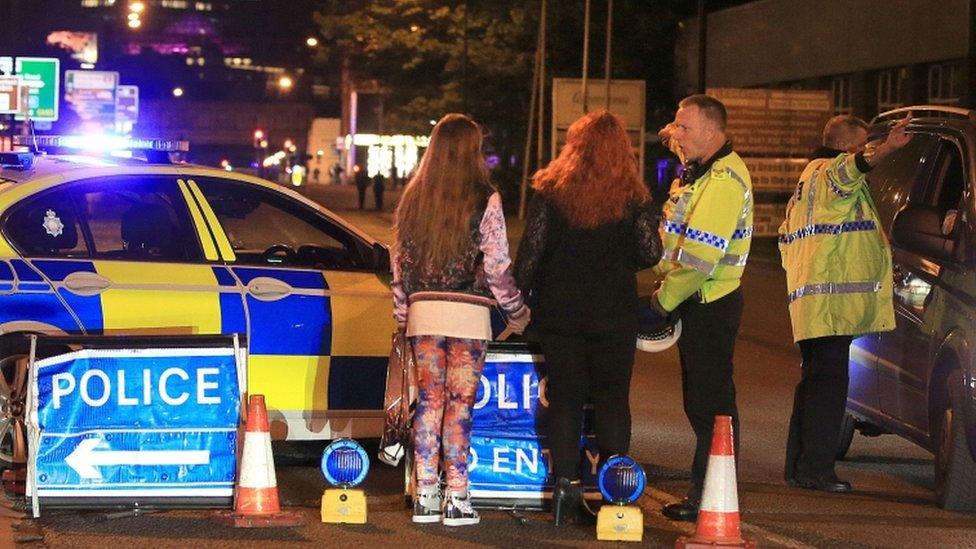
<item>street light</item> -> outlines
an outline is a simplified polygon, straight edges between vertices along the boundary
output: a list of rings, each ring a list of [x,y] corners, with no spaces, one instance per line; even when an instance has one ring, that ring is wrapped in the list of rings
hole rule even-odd
[[[279,78],[278,83],[279,88],[284,91],[288,91],[292,88],[294,83],[292,77],[284,75]]]
[[[182,87],[177,86],[173,88],[172,93],[173,97],[179,98],[183,96],[184,95],[184,91]]]
[[[127,24],[130,28],[135,29],[141,27],[141,21],[138,19],[130,19]]]
[[[314,47],[318,46],[319,42],[317,38],[313,36],[307,38],[306,41],[307,46],[314,48]]]
[[[142,1],[137,1],[129,4],[129,11],[136,13],[142,13],[145,9],[145,5]]]

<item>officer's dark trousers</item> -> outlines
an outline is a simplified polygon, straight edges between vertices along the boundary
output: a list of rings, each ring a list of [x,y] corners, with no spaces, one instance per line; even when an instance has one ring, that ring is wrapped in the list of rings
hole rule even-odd
[[[817,478],[834,473],[834,465],[839,433],[845,411],[848,388],[848,374],[849,348],[853,338],[849,336],[829,336],[799,341],[802,358],[802,377],[795,390],[793,413],[790,422],[786,456],[785,475],[788,480],[795,474]]]
[[[545,359],[548,382],[546,393],[549,401],[548,418],[548,432],[554,477],[580,478],[580,439],[584,405],[589,399],[594,405],[594,429],[602,461],[614,454],[624,454],[629,451],[631,428],[629,391],[634,359],[636,333],[618,333],[569,335],[540,332],[539,337]]]
[[[739,455],[739,423],[733,378],[733,360],[734,346],[742,315],[743,305],[741,290],[737,290],[711,303],[700,303],[695,295],[678,306],[683,329],[678,345],[682,371],[682,387],[685,412],[697,438],[697,443],[692,465],[692,485],[688,493],[689,499],[700,499],[709,456],[715,415],[728,415],[732,417],[736,457]]]

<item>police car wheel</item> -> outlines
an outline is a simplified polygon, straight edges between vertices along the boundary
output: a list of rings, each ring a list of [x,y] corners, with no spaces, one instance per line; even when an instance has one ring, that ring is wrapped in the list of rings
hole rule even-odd
[[[28,375],[28,354],[22,346],[5,346],[0,359],[0,468],[7,469],[27,466],[27,437],[25,420],[26,414],[26,400]]]

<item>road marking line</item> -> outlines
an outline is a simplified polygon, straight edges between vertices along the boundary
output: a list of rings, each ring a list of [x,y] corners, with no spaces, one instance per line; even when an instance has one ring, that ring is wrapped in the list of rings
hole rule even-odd
[[[742,531],[746,532],[754,536],[763,538],[777,544],[794,549],[816,549],[816,546],[806,544],[796,539],[774,533],[761,527],[742,521],[740,523]],[[676,497],[671,494],[647,485],[644,494],[662,505],[662,506],[680,502],[681,498]],[[693,534],[695,531],[695,524],[689,523],[672,521],[666,518],[671,524],[687,534]]]

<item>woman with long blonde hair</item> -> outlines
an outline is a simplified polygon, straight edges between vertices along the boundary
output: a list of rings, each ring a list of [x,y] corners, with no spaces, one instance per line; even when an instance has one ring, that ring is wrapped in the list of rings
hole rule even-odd
[[[449,526],[476,524],[481,520],[469,501],[467,460],[470,446],[471,412],[485,358],[486,345],[491,338],[490,311],[492,296],[506,315],[511,332],[522,333],[531,315],[512,277],[505,222],[500,195],[491,184],[481,148],[482,134],[476,123],[461,114],[447,114],[434,127],[427,150],[416,173],[406,187],[396,212],[393,289],[396,321],[411,342],[417,366],[418,402],[414,420],[414,451],[417,487],[412,521],[416,523],[442,522]],[[439,490],[440,454],[446,479],[446,494]]]
[[[659,215],[639,177],[630,139],[620,119],[605,110],[584,115],[569,128],[566,145],[548,167],[537,172],[533,180],[534,193],[516,264],[516,277],[521,288],[535,307],[531,327],[537,335],[546,359],[549,403],[548,431],[555,488],[552,497],[556,525],[584,519],[580,483],[580,439],[584,404],[591,399],[595,409],[595,432],[602,459],[629,451],[630,435],[629,391],[638,325],[636,271],[655,265],[663,253],[658,228]]]

